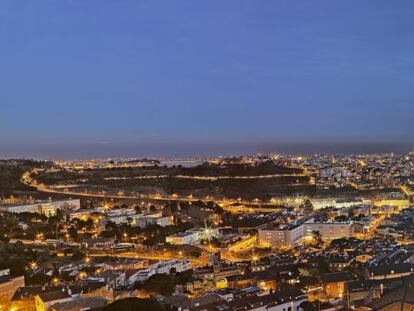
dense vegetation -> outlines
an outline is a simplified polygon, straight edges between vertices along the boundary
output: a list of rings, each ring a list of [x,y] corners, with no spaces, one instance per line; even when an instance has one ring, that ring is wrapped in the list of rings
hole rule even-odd
[[[21,183],[20,180],[23,173],[30,170],[34,168],[49,167],[51,164],[47,162],[40,162],[32,160],[0,160],[0,197],[4,196],[8,196],[21,193],[28,192],[35,190]]]
[[[151,293],[158,293],[162,295],[167,296],[173,294],[176,285],[184,285],[189,282],[193,281],[193,274],[192,270],[188,270],[180,273],[173,273],[169,275],[165,274],[156,274],[150,277],[149,279],[142,283],[136,283],[135,286],[138,289],[143,289]]]
[[[30,262],[36,261],[38,262],[42,262],[49,259],[49,254],[47,249],[38,249],[28,248],[20,242],[13,244],[7,243],[0,241],[0,270],[9,268],[12,275],[17,276],[24,275],[28,266]]]
[[[230,164],[220,165],[207,163],[194,167],[186,167],[176,166],[170,167],[154,165],[155,166],[115,168],[91,169],[87,169],[77,172],[63,171],[39,175],[38,179],[45,183],[68,180],[98,177],[98,178],[119,177],[133,178],[139,176],[166,176],[171,177],[179,175],[188,176],[207,176],[211,177],[220,176],[240,176],[265,175],[288,174],[299,174],[303,172],[301,169],[282,166],[276,164],[272,162],[261,163],[257,165],[243,164]]]

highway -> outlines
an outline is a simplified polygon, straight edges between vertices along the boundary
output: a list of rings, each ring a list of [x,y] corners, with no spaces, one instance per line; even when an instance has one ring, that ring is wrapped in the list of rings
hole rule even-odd
[[[141,200],[156,201],[194,202],[199,201],[213,201],[219,204],[228,205],[236,203],[253,206],[274,206],[275,203],[262,202],[259,200],[248,201],[239,199],[216,199],[210,196],[204,197],[196,197],[191,195],[187,196],[180,196],[176,194],[171,195],[149,194],[138,194],[134,195],[128,194],[111,194],[100,192],[75,191],[67,189],[57,188],[39,183],[32,177],[33,172],[25,172],[22,176],[21,181],[28,186],[36,188],[37,191],[41,192],[59,194],[67,195],[71,196],[90,197],[108,199],[108,198],[119,199]],[[291,184],[297,186],[302,184]]]
[[[145,176],[125,177],[107,177],[103,179],[107,180],[117,180],[152,179],[174,178],[181,179],[189,179],[200,180],[213,181],[231,179],[268,179],[282,177],[303,177],[308,176],[304,173],[299,174],[274,174],[264,175],[242,176],[201,176],[179,175],[172,175],[174,176],[166,175],[149,175]]]

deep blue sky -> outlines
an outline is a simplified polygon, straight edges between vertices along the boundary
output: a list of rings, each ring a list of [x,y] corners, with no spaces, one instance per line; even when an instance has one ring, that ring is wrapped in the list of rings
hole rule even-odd
[[[317,140],[408,140],[414,137],[414,1],[365,0],[241,1],[160,1],[116,0],[28,1],[2,0],[0,7],[0,143],[90,143],[207,142]]]

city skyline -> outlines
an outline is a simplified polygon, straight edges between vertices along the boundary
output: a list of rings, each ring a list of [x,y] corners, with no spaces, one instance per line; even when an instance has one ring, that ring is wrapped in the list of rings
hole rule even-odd
[[[77,160],[123,158],[213,158],[220,156],[226,157],[259,154],[309,155],[314,154],[346,155],[359,154],[379,154],[388,153],[405,154],[413,150],[413,144],[409,142],[339,142],[291,142],[276,143],[204,143],[156,143],[138,144],[104,143],[96,144],[92,143],[76,144],[37,144],[15,145],[2,145],[0,152],[0,159],[21,158],[31,158],[41,160]]]

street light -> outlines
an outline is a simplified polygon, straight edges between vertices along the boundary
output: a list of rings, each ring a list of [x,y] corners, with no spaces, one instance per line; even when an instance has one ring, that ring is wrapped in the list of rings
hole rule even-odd
[[[31,262],[30,263],[30,268],[33,269],[33,270],[37,268],[38,266],[36,262],[37,261],[33,261]]]

